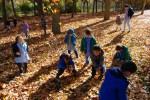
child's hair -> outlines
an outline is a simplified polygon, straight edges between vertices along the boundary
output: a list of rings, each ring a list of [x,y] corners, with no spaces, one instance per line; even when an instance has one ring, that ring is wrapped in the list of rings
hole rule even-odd
[[[74,30],[75,29],[69,29],[67,32],[67,34],[72,34]]]
[[[123,49],[123,46],[121,45],[117,45],[115,49],[117,51],[119,51]]]
[[[92,31],[90,28],[86,28],[85,33],[87,35],[91,35]]]
[[[127,5],[126,3],[124,7],[129,7],[128,3]]]
[[[132,73],[135,73],[137,69],[137,68],[136,64],[132,61],[128,61],[124,63],[121,67],[121,71],[123,72],[128,71]]]
[[[65,58],[67,60],[71,59],[71,58],[70,54],[66,53],[64,53],[59,57],[61,58]]]
[[[94,45],[93,49],[91,50],[96,51],[100,51],[102,55],[104,55],[104,51],[102,49],[99,45]]]
[[[15,42],[18,42],[20,37],[22,36],[18,36],[15,38]]]

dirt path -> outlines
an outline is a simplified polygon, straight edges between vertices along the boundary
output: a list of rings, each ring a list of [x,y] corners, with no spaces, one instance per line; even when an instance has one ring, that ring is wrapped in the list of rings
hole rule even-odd
[[[92,69],[88,67],[83,70],[82,68],[84,60],[84,56],[80,53],[81,57],[79,59],[75,59],[78,71],[81,72],[79,76],[75,78],[71,76],[66,71],[62,78],[62,90],[56,93],[55,89],[54,78],[56,74],[56,66],[57,60],[60,54],[65,50],[65,46],[63,42],[64,34],[56,36],[50,36],[45,39],[44,36],[40,36],[41,33],[37,31],[33,31],[31,34],[32,37],[29,43],[30,45],[30,54],[32,58],[32,62],[29,66],[29,72],[20,76],[16,76],[17,69],[12,62],[10,49],[8,48],[15,37],[15,35],[8,37],[1,37],[0,43],[0,47],[2,58],[4,59],[0,60],[3,64],[0,70],[0,79],[3,84],[3,88],[1,92],[2,97],[6,100],[28,100],[26,99],[33,100],[90,100],[94,97],[98,95],[98,91],[101,83],[97,78],[97,77],[91,81],[88,79],[90,75],[90,69]],[[93,29],[93,32],[98,42],[102,47],[105,51],[105,61],[108,68],[111,63],[112,56],[114,55],[114,48],[117,43],[122,43],[128,46],[131,52],[133,59],[138,65],[138,69],[139,69],[137,73],[131,77],[132,82],[130,86],[129,96],[130,100],[149,100],[148,94],[146,90],[149,90],[148,86],[150,85],[148,81],[150,77],[150,52],[149,48],[150,30],[150,11],[146,11],[144,15],[137,16],[132,19],[132,31],[129,33],[122,33],[118,31],[116,33],[113,17],[110,21],[104,22],[99,16],[91,18],[83,18],[70,22],[65,23],[62,27],[62,31],[66,31],[68,28],[72,27],[76,29],[79,33],[77,47],[79,47],[81,36],[81,31],[87,26]]]

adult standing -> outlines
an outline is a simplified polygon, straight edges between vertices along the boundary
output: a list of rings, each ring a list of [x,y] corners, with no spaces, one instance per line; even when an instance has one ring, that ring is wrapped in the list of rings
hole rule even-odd
[[[128,5],[125,5],[125,9],[124,20],[123,33],[125,30],[127,24],[128,28],[128,32],[132,31],[131,30],[130,22],[132,17],[134,13],[133,9]]]

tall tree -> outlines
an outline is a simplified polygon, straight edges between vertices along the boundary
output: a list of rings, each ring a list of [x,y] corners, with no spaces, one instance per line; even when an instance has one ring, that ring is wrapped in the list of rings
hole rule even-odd
[[[142,9],[141,14],[144,14],[144,11],[147,1],[148,0],[144,0],[143,2],[143,6]]]
[[[4,24],[5,28],[7,25],[7,18],[6,5],[6,1],[4,0],[2,0],[2,13]]]
[[[71,17],[73,18],[75,13],[76,13],[76,4],[77,0],[72,0],[72,5],[73,9],[72,7],[72,13]]]
[[[13,11],[15,18],[17,17],[16,10],[14,4],[14,2],[15,1],[11,0],[11,3]]]
[[[110,0],[104,0],[105,6],[104,16],[104,20],[109,20],[110,18],[110,14],[111,2]]]
[[[52,32],[55,34],[60,34],[61,33],[60,28],[60,7],[59,2],[61,1],[57,0],[53,0],[53,4],[52,8],[53,12],[52,17]]]
[[[82,0],[83,8],[83,12],[85,11],[85,7],[86,5],[87,12],[88,14],[89,10],[89,4],[88,0]]]
[[[96,9],[96,14],[97,12],[98,7],[97,9],[98,0],[93,0],[93,15]]]

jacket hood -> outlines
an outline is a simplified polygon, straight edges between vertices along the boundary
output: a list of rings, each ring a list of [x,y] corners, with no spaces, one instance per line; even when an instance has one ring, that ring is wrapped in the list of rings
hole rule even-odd
[[[68,30],[67,33],[75,33],[75,30],[72,28]]]
[[[127,81],[127,78],[123,76],[123,74],[119,68],[113,68],[109,70],[109,73],[113,76],[117,78],[123,79]]]

